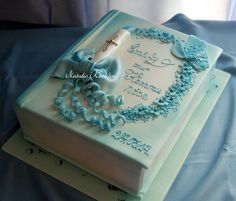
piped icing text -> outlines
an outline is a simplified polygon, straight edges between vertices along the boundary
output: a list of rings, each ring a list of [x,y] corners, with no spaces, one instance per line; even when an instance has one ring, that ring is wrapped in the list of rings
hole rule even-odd
[[[146,155],[148,156],[151,149],[151,145],[148,144],[143,142],[139,139],[125,132],[119,130],[117,131],[111,135],[114,139],[138,151],[142,152]]]

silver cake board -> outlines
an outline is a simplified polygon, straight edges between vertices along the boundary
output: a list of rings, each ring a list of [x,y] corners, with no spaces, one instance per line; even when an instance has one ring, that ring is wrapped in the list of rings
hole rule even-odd
[[[96,177],[90,174],[54,155],[27,141],[23,137],[22,133],[19,129],[4,145],[2,149],[6,152],[25,162],[38,169],[59,180],[99,201],[140,201],[140,199],[132,196],[110,185]],[[163,201],[183,164],[193,145],[200,133],[209,116],[226,85],[230,77],[231,76],[227,73],[217,70],[215,72],[215,82],[204,98],[191,118],[164,164],[158,173],[150,188],[141,200],[146,201],[154,200],[157,201]]]

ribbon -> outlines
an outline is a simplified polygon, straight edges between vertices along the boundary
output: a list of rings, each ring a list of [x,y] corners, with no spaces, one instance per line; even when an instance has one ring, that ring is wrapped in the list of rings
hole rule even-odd
[[[95,49],[83,49],[70,54],[60,61],[53,72],[52,76],[61,79],[69,78],[69,81],[65,81],[62,87],[54,101],[54,105],[60,114],[68,121],[74,121],[79,115],[87,122],[94,126],[99,126],[99,129],[109,131],[113,127],[120,122],[125,122],[125,118],[119,113],[106,110],[102,107],[106,105],[115,106],[123,105],[123,96],[111,95],[107,94],[108,90],[112,90],[116,85],[121,73],[120,66],[118,60],[110,58],[105,58],[98,61],[94,61],[95,53]],[[90,114],[90,110],[83,105],[77,95],[78,91],[82,93],[88,102],[88,106],[95,112]],[[64,98],[67,93],[71,93],[71,105],[73,109],[71,112],[64,102]],[[67,77],[71,74],[71,70],[76,76],[74,77]],[[83,75],[86,77],[77,77],[77,75],[81,76]],[[106,87],[109,89],[104,89]]]

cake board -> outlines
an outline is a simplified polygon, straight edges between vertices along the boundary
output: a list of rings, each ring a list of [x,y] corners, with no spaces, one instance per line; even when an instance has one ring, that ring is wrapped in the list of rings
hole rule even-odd
[[[99,201],[140,201],[140,199],[136,198],[93,176],[73,165],[54,155],[27,141],[23,137],[22,133],[19,129],[6,143],[2,148],[3,150],[21,160],[57,179],[78,190]],[[141,200],[144,201],[148,201],[152,200],[163,201],[183,164],[193,145],[201,131],[216,103],[224,89],[230,77],[231,76],[227,73],[217,70],[215,72],[215,81],[211,88],[206,95],[189,121],[176,144],[162,167],[156,177],[150,188]]]

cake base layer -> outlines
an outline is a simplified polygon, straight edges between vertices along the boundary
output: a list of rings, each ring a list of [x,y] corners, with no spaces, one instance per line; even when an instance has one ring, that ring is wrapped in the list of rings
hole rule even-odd
[[[71,186],[100,201],[120,200],[133,201],[139,200],[113,187],[99,179],[87,173],[75,166],[55,156],[28,142],[24,139],[20,130],[13,135],[13,137],[3,146],[3,150],[50,175]],[[198,136],[208,117],[213,109],[229,78],[229,74],[216,70],[215,73],[215,83],[206,95],[191,118],[164,164],[158,173],[154,181],[141,201],[155,200],[159,201],[163,200],[179,171]],[[89,188],[89,186],[93,186],[93,188]]]

